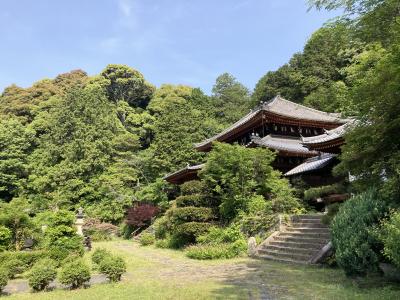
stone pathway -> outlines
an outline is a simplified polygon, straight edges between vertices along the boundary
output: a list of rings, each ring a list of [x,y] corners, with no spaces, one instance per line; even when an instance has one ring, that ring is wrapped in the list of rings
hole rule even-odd
[[[28,280],[15,279],[17,280],[10,280],[7,285],[3,290],[4,295],[5,294],[12,294],[17,293],[28,292],[31,290],[28,284]],[[105,275],[99,274],[94,274],[91,278],[89,284],[90,285],[100,284],[109,282]],[[61,288],[63,289],[67,287],[63,285],[56,281],[55,281],[49,285],[50,290],[51,289],[57,288]]]

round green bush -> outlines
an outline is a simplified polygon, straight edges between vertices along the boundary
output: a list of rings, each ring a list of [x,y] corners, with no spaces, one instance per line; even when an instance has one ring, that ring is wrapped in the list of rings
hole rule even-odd
[[[383,223],[383,228],[381,236],[384,246],[384,252],[385,256],[389,258],[397,267],[400,267],[400,212],[396,212],[391,215],[390,219]]]
[[[2,251],[6,250],[9,246],[11,242],[12,237],[12,233],[11,230],[4,226],[0,225],[0,251]]]
[[[170,217],[171,222],[176,225],[188,222],[205,222],[210,220],[213,219],[213,212],[211,208],[205,207],[179,207],[181,208],[176,208],[171,210]]]
[[[80,259],[70,262],[66,263],[60,270],[58,278],[61,283],[68,286],[72,289],[78,288],[82,286],[89,281],[91,276],[89,267]]]
[[[7,284],[9,279],[8,275],[8,271],[3,268],[0,268],[0,292],[2,292],[4,288]]]
[[[100,262],[99,269],[102,274],[106,275],[108,279],[112,282],[120,281],[121,279],[122,274],[126,272],[126,264],[124,260],[120,257],[115,256],[106,257],[106,258]]]
[[[93,263],[97,265],[99,265],[104,259],[112,256],[112,254],[107,250],[103,248],[96,248],[93,253],[91,258]]]
[[[37,250],[33,251],[8,251],[0,253],[0,265],[4,265],[5,264],[9,261],[14,259],[22,261],[23,267],[24,265],[25,270],[30,268],[33,264],[39,260],[48,256],[48,251],[44,250]]]
[[[54,241],[48,246],[49,256],[53,259],[57,261],[62,261],[67,257],[72,254],[77,254],[75,255],[83,256],[84,252],[82,237],[75,234],[71,237],[64,236],[59,238]]]
[[[335,255],[338,265],[344,270],[347,275],[352,276],[364,275],[370,270],[376,270],[378,266],[380,251],[381,253],[383,247],[373,231],[374,226],[376,226],[387,211],[388,208],[384,201],[378,197],[377,193],[373,191],[369,191],[358,195],[348,200],[340,207],[339,211],[332,222],[331,230],[333,246],[335,250]]]
[[[170,226],[169,221],[165,216],[158,218],[154,223],[153,225],[155,233],[155,237],[158,239],[162,239],[166,238]]]
[[[184,195],[180,196],[175,199],[177,208],[178,207],[185,207],[189,206],[200,207],[204,205],[203,196],[198,194],[194,194],[192,195]]]
[[[12,259],[4,263],[2,266],[8,273],[9,279],[11,279],[15,278],[16,275],[23,273],[26,269],[26,267],[23,261],[19,259],[15,258]]]
[[[142,246],[145,246],[153,244],[155,242],[155,238],[154,234],[148,233],[149,232],[145,232],[141,234],[140,237],[139,241]]]
[[[28,282],[30,287],[35,291],[40,291],[46,289],[51,282],[56,278],[57,272],[56,268],[56,264],[53,260],[49,259],[43,259],[35,263],[28,275]]]
[[[201,194],[204,192],[205,188],[205,186],[203,182],[199,180],[191,180],[193,181],[188,181],[179,186],[181,187],[180,188],[182,195],[188,195]]]
[[[171,245],[175,248],[179,248],[184,246],[188,244],[195,243],[197,237],[207,232],[208,229],[212,226],[210,223],[196,222],[189,222],[187,223],[181,224],[177,226],[174,232],[171,236]]]

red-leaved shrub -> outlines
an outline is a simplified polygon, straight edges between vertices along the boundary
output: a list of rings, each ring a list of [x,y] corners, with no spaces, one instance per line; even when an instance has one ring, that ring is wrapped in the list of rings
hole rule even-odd
[[[153,205],[154,204],[142,203],[137,203],[132,207],[127,209],[127,214],[126,223],[135,227],[138,228],[150,225],[152,218],[157,215],[158,211],[159,211],[158,207]]]

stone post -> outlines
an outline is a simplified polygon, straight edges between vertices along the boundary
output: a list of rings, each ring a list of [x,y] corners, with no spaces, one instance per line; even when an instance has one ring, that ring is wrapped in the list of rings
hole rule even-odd
[[[77,228],[77,234],[83,236],[83,227],[82,229],[84,222],[84,218],[83,209],[81,206],[78,210],[78,213],[76,215],[76,220],[75,224]]]

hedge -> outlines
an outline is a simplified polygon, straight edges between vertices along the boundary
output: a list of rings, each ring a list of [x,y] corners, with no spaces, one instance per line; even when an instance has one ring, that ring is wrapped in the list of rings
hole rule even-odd
[[[199,207],[204,205],[203,196],[198,194],[194,194],[192,195],[186,195],[180,196],[175,199],[176,201],[176,206],[179,207],[189,207],[187,206]]]
[[[203,207],[195,207],[192,206],[188,207],[183,207],[172,209],[170,213],[170,219],[172,223],[176,225],[181,224],[187,222],[205,222],[210,220],[213,219],[213,213],[211,208]]]
[[[23,262],[24,266],[25,270],[26,269],[30,268],[33,264],[39,260],[48,256],[48,251],[42,250],[36,250],[34,251],[15,251],[17,252],[9,251],[1,252],[0,255],[0,264],[1,266],[5,264],[7,262],[15,259]]]
[[[187,223],[181,224],[176,227],[175,231],[171,237],[173,241],[172,242],[173,246],[178,248],[184,246],[188,244],[195,243],[198,236],[202,235],[208,231],[208,229],[213,225],[209,223],[199,222],[189,222]]]
[[[388,207],[384,200],[379,198],[376,192],[372,191],[368,191],[351,198],[341,205],[339,211],[333,220],[331,228],[332,238],[332,242],[335,250],[335,254],[338,265],[345,270],[346,275],[364,275],[369,271],[377,270],[380,256],[383,246],[376,236],[373,231],[374,227],[378,224],[388,210]]]
[[[197,180],[194,180],[190,181],[183,183],[180,187],[182,195],[187,195],[202,194],[204,191],[205,187],[203,183],[201,181]]]

